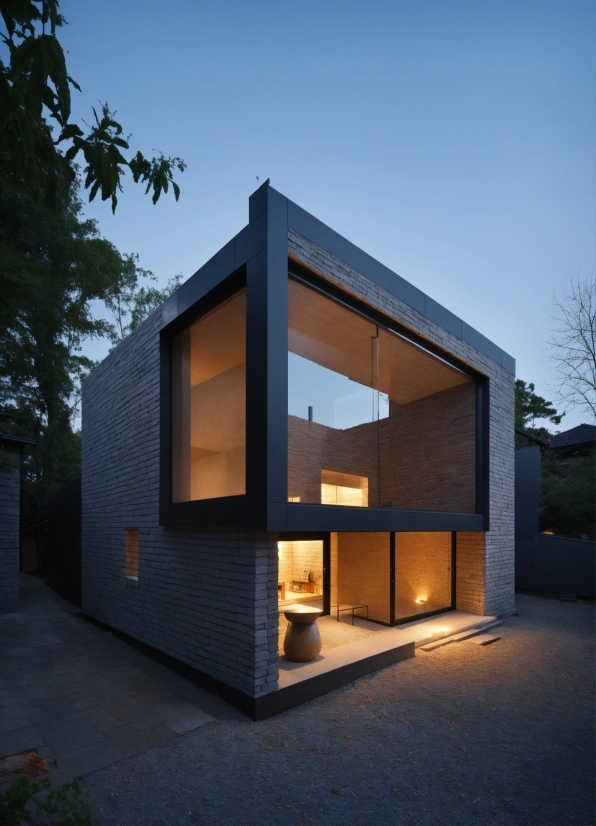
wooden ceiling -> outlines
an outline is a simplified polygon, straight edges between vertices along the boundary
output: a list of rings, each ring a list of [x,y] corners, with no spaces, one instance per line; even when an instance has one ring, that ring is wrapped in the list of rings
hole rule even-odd
[[[289,285],[289,350],[366,386],[377,388],[399,404],[405,404],[472,380],[448,365],[398,336],[383,329],[359,315],[315,291],[291,279]]]
[[[190,383],[193,387],[246,361],[246,290],[244,289],[190,326]]]

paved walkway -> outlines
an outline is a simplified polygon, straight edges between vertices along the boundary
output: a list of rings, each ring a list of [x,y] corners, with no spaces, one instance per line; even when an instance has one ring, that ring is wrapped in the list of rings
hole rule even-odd
[[[167,742],[214,719],[169,691],[163,681],[143,667],[143,658],[111,634],[98,628],[76,615],[76,609],[58,597],[36,577],[22,575],[21,612],[0,615],[0,786],[9,782],[11,762],[2,762],[1,758],[32,750],[47,763],[47,768],[58,767],[50,775],[57,783],[110,765],[122,758],[140,753],[158,744]]]

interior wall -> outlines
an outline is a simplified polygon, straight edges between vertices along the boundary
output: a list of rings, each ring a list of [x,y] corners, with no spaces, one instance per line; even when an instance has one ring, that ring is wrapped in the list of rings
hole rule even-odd
[[[323,583],[323,540],[301,540],[299,541],[284,541],[278,543],[279,569],[279,582],[285,582],[288,588],[292,580],[307,581],[309,571],[311,571],[317,586],[317,591],[322,593]]]
[[[337,594],[339,603],[363,603],[368,605],[370,619],[388,623],[391,621],[390,612],[390,534],[386,532],[339,532],[337,536]]]
[[[371,507],[378,501],[377,468],[378,456],[377,423],[367,423],[344,430],[339,430],[314,422],[310,422],[295,416],[288,416],[289,435],[289,466],[288,493],[289,497],[300,497],[300,502],[321,503],[321,473],[322,469],[368,478],[368,500]]]
[[[475,453],[476,449],[475,398],[475,384],[466,383],[404,405],[390,404],[390,417],[344,430],[339,430],[289,415],[289,496],[302,502],[321,503],[321,469],[362,476],[368,479],[368,506],[418,510],[429,510],[474,513],[476,509]]]
[[[466,383],[405,405],[390,405],[391,416],[380,421],[381,504],[395,508],[419,510],[432,510],[474,513],[476,508],[475,454],[476,450],[475,399],[475,384]]]
[[[193,459],[190,464],[191,486],[191,499],[196,500],[245,494],[245,448],[243,446],[197,459]]]
[[[412,605],[412,615],[417,612],[416,599],[423,599],[426,603],[425,610],[432,610],[451,606],[451,550],[452,534],[448,532],[408,532],[395,534],[395,566],[396,616],[408,616],[407,606]]]

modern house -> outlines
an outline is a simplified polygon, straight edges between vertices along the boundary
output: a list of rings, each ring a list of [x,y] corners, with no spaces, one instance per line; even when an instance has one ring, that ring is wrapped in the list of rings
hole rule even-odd
[[[501,616],[514,612],[514,360],[477,331],[266,184],[249,197],[249,223],[94,370],[83,387],[82,606],[85,613],[184,665],[257,718],[271,713],[279,683],[278,625],[280,604],[316,600],[327,614],[338,606],[366,606],[370,620],[390,626],[451,609]]]

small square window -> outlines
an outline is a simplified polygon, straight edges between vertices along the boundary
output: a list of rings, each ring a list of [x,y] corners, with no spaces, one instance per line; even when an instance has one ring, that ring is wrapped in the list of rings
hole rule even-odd
[[[125,531],[125,574],[127,579],[138,581],[139,561],[139,530],[135,528],[127,528]]]

